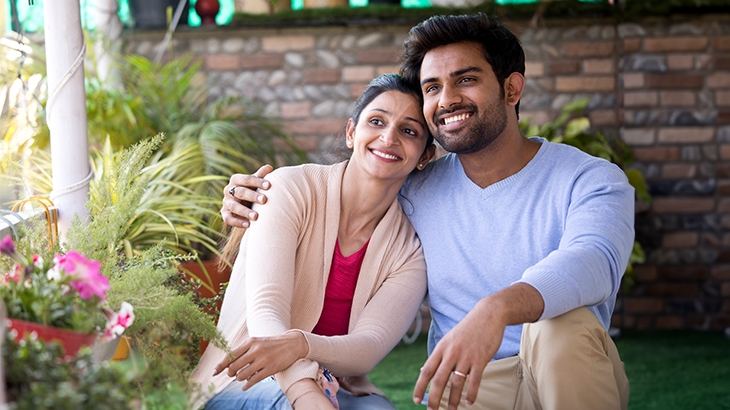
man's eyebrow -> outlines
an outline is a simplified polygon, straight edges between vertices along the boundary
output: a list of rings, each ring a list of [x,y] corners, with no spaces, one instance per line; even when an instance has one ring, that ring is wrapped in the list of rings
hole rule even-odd
[[[475,66],[471,66],[463,68],[454,71],[449,74],[449,77],[456,77],[468,73],[472,72],[479,73],[483,72],[482,68]],[[436,77],[430,77],[421,81],[421,86],[425,85],[425,84],[438,81]]]

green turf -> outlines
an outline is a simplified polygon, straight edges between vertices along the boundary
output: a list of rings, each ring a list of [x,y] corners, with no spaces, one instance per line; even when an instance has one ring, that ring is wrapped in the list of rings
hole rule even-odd
[[[730,410],[730,342],[720,333],[680,331],[658,331],[644,332],[628,331],[615,341],[625,364],[631,387],[629,410],[635,410]],[[415,406],[412,401],[413,389],[419,370],[426,358],[426,336],[421,336],[413,345],[400,344],[371,372],[371,380],[384,391],[399,410],[416,409],[424,410],[426,406]]]

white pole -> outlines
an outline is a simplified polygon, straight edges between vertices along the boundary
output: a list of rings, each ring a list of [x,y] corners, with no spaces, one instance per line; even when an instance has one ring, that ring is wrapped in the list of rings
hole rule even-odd
[[[51,199],[58,209],[58,221],[59,235],[63,238],[76,214],[83,220],[88,220],[89,214],[85,206],[89,193],[89,182],[91,177],[88,154],[87,119],[86,114],[83,57],[85,50],[85,42],[81,28],[79,0],[54,0],[44,2],[45,49],[47,58],[47,73],[48,87],[47,120],[50,129],[53,183]]]
[[[118,14],[119,5],[117,0],[91,0],[95,11],[96,31],[96,35],[94,47],[96,62],[97,75],[105,88],[121,88],[121,76],[115,60],[115,56],[119,55],[121,50],[121,45],[120,38],[122,31],[122,24]]]

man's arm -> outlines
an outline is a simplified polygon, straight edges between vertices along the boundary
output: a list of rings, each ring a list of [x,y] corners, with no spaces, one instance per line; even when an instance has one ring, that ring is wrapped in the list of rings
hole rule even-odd
[[[259,215],[251,209],[253,203],[265,204],[266,200],[266,196],[256,191],[258,189],[267,190],[271,187],[269,181],[262,179],[268,174],[273,171],[273,167],[267,164],[263,166],[252,175],[242,174],[235,174],[231,176],[229,183],[224,189],[224,194],[220,213],[225,224],[235,227],[246,228],[250,227],[250,221],[255,221]]]
[[[422,368],[414,390],[414,403],[419,404],[422,400],[427,387],[431,383],[428,402],[428,409],[438,409],[447,382],[451,377],[452,385],[449,401],[449,409],[457,409],[464,385],[468,380],[467,401],[472,404],[476,399],[484,369],[496,353],[502,341],[506,326],[534,322],[541,316],[544,308],[544,302],[539,292],[529,284],[517,283],[480,300],[464,318],[440,340]]]

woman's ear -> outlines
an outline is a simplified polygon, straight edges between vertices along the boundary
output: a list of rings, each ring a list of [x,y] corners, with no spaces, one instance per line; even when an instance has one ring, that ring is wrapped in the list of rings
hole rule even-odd
[[[505,102],[509,105],[515,106],[519,101],[523,92],[525,84],[525,78],[520,73],[514,72],[504,81],[505,97]]]
[[[346,127],[346,146],[351,150],[354,146],[354,138],[356,125],[354,120],[351,118],[349,118]]]
[[[421,157],[417,166],[418,169],[421,170],[432,160],[435,155],[436,146],[434,144],[430,144],[425,150]]]

